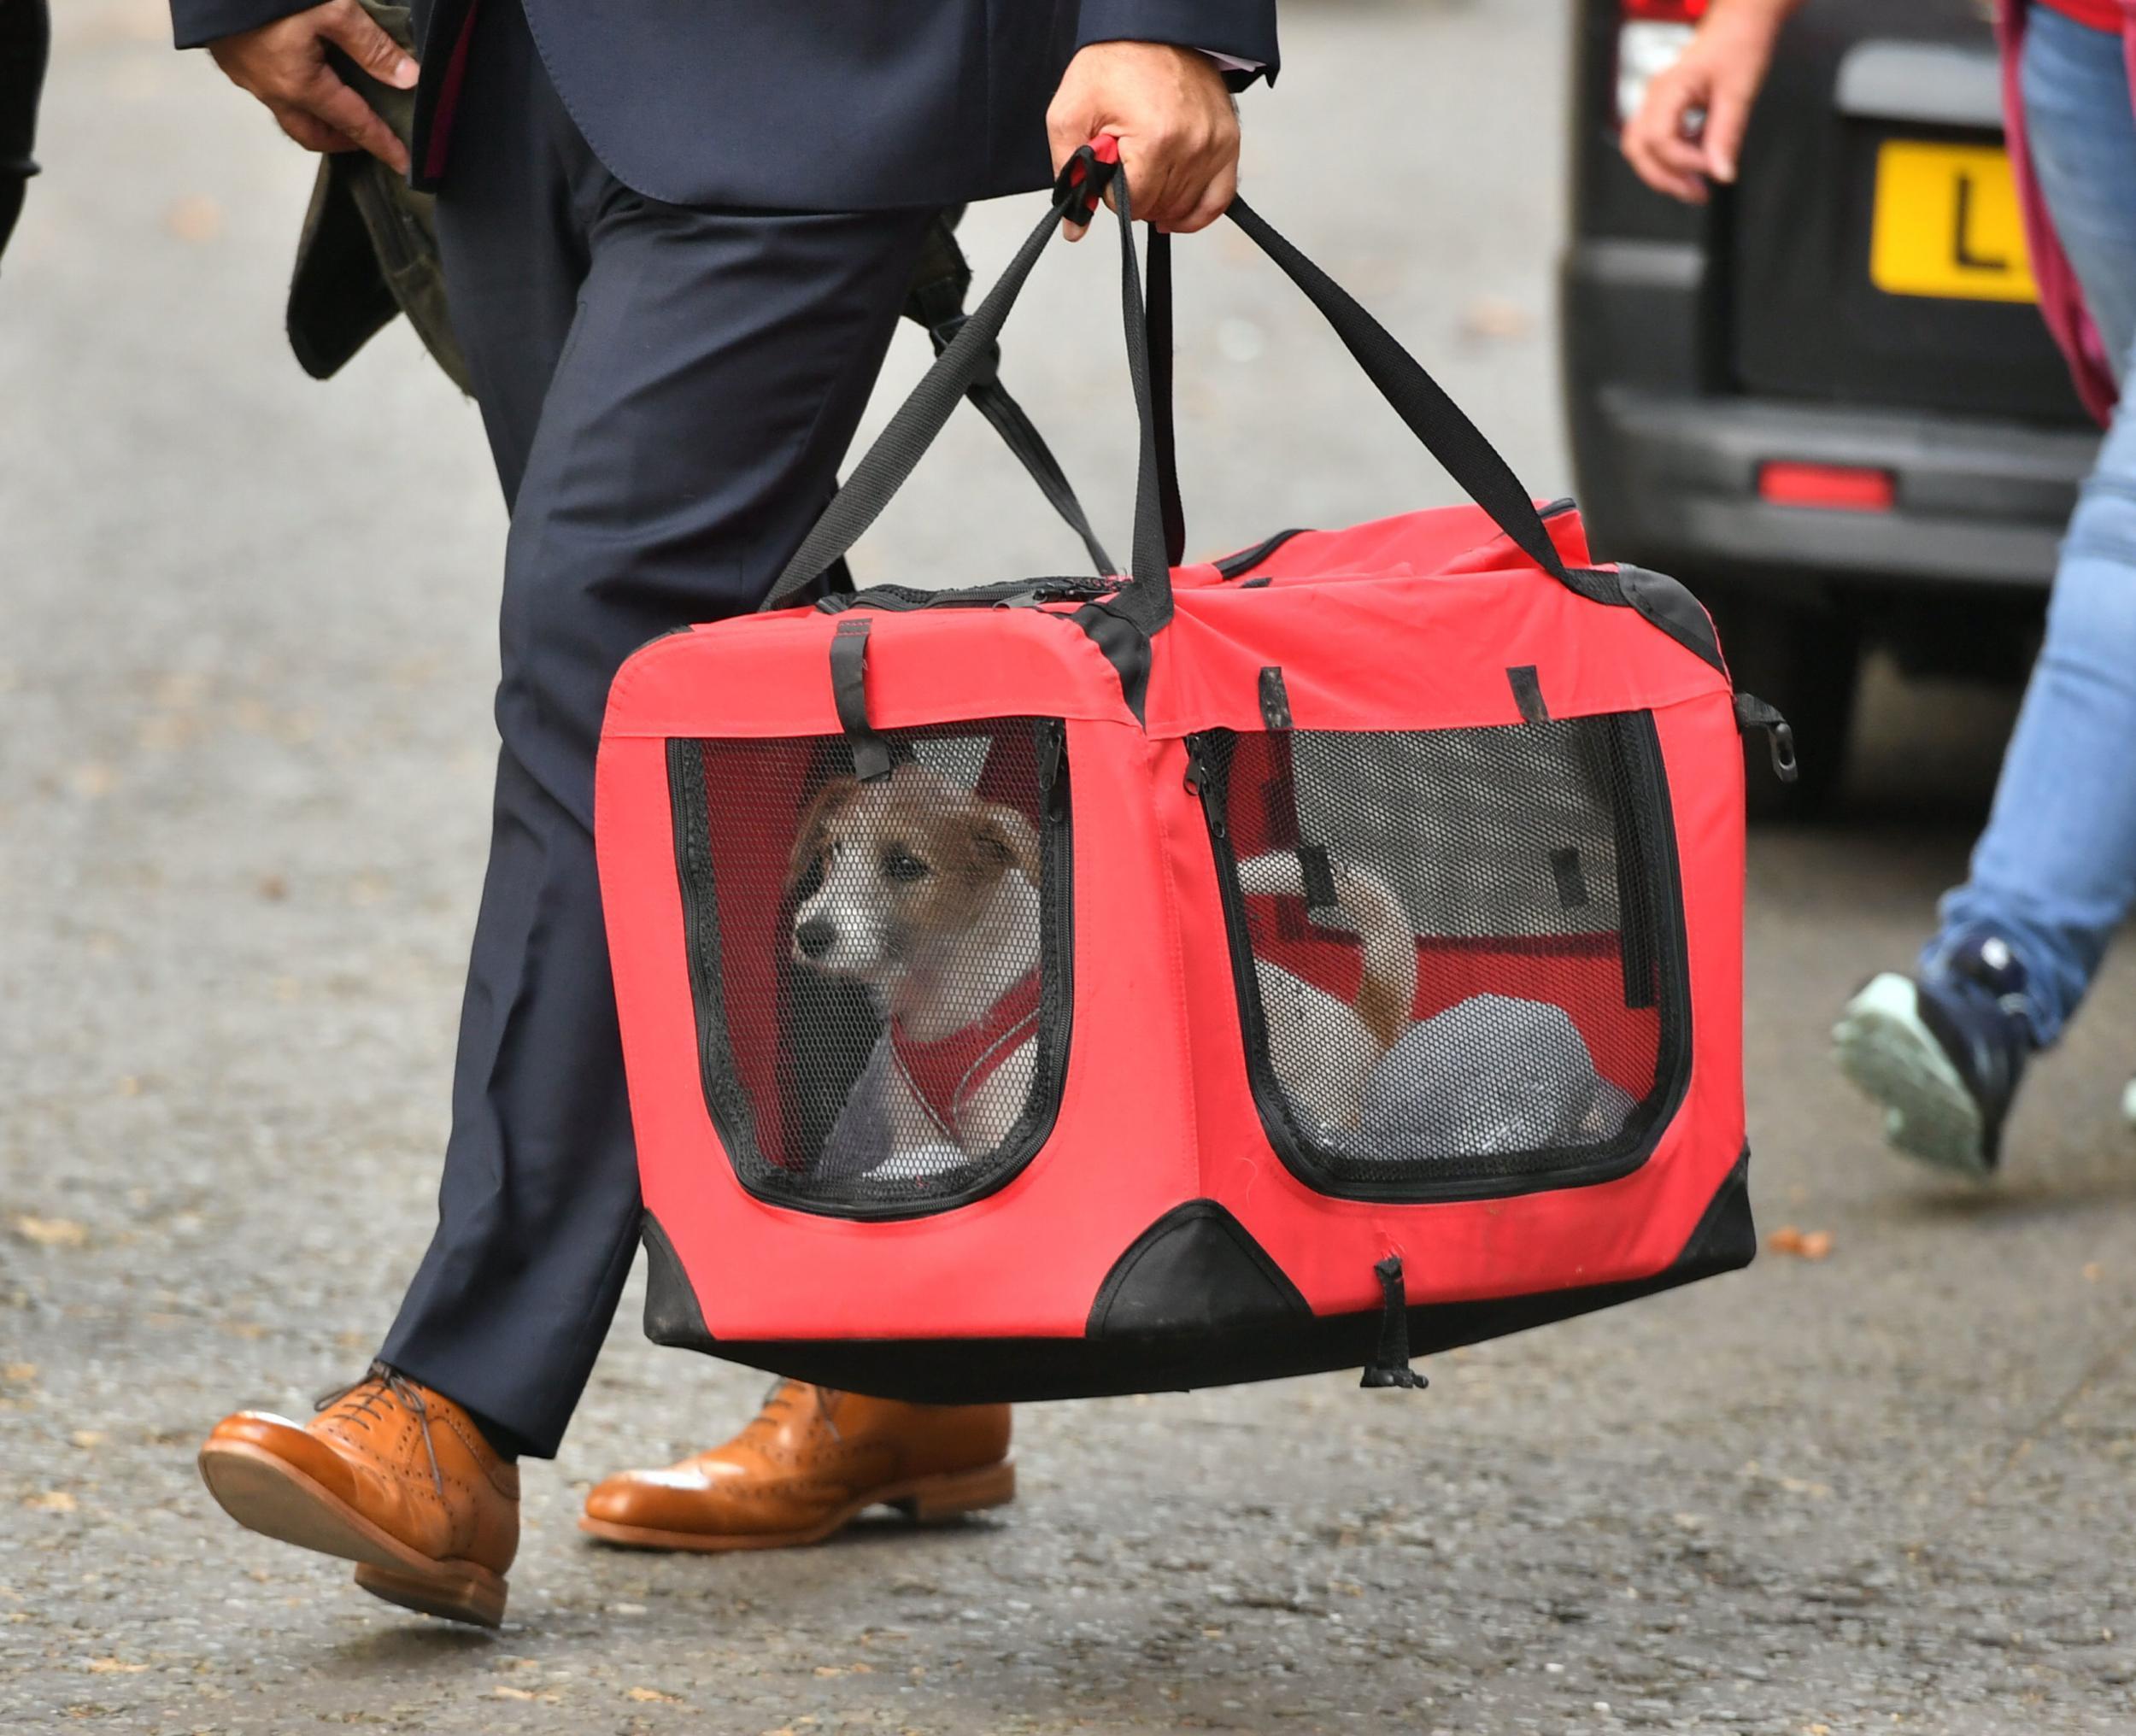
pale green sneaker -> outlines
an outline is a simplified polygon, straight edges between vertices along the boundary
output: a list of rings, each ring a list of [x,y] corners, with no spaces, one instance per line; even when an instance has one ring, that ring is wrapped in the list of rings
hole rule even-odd
[[[1848,1004],[1834,1031],[1839,1065],[1849,1082],[1885,1111],[1884,1135],[1895,1150],[1934,1167],[1976,1180],[1989,1179],[1997,1169],[2003,1126],[2033,1044],[2025,1012],[2023,967],[1998,935],[1963,936],[1945,953],[1941,967],[1914,977],[1889,971],[1874,977]]]

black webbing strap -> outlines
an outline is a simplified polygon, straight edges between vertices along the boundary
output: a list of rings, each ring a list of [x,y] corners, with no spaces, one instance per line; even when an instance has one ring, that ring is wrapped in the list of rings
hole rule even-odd
[[[1145,323],[1151,369],[1153,408],[1155,414],[1154,443],[1161,517],[1168,564],[1176,566],[1184,559],[1185,536],[1182,498],[1177,476],[1173,386],[1174,367],[1171,237],[1153,228],[1148,240],[1147,267],[1147,275]]]
[[[1287,273],[1329,322],[1376,388],[1447,472],[1533,561],[1570,587],[1572,583],[1531,497],[1502,456],[1431,377],[1373,316],[1241,199],[1235,197],[1226,214]]]
[[[1108,577],[1118,570],[1089,521],[1062,468],[1028,415],[997,378],[977,381],[966,390],[966,398],[995,428],[1012,454],[1017,457],[1050,505],[1081,540],[1097,574]]]
[[[1112,185],[1121,243],[1123,323],[1138,429],[1138,460],[1130,567],[1133,583],[1112,597],[1086,607],[1112,614],[1137,628],[1145,637],[1152,637],[1171,619],[1173,606],[1157,448],[1158,426],[1147,322],[1127,180],[1124,173],[1115,174]],[[1165,378],[1170,378],[1169,355]]]
[[[1121,232],[1123,315],[1140,442],[1130,586],[1080,613],[1079,619],[1096,612],[1153,636],[1171,617],[1169,566],[1184,539],[1174,467],[1171,407],[1171,288],[1169,243],[1153,238],[1151,269],[1157,305],[1145,307],[1126,179],[1086,146],[1076,154],[1057,183],[1052,207],[849,478],[766,595],[764,608],[783,607],[843,554],[882,512],[974,383],[989,375],[998,336],[1030,272],[1064,215],[1089,214],[1095,193],[1110,179]],[[1284,271],[1330,324],[1372,384],[1449,474],[1534,563],[1579,595],[1595,595],[1593,579],[1567,570],[1532,500],[1504,459],[1428,373],[1370,314],[1240,198],[1226,214]]]
[[[1516,704],[1524,721],[1530,724],[1550,721],[1550,715],[1540,689],[1537,671],[1535,666],[1510,666],[1505,672]]]
[[[1752,695],[1740,691],[1734,695],[1734,707],[1739,730],[1746,734],[1754,729],[1766,731],[1773,770],[1782,783],[1792,783],[1798,780],[1799,769],[1792,729],[1780,710]]]
[[[993,365],[967,388],[965,397],[987,419],[1057,513],[1083,542],[1097,572],[1104,577],[1115,570],[1061,467],[1033,423],[999,378],[1000,351],[996,344],[989,357]],[[927,332],[936,357],[947,349],[966,319],[965,306],[973,273],[954,233],[963,208],[941,211],[930,221],[902,313]]]
[[[848,615],[838,620],[830,647],[830,663],[836,716],[848,741],[855,777],[865,783],[888,776],[894,764],[888,745],[870,724],[866,701],[866,668],[868,639],[872,622],[866,616]]]
[[[1429,1385],[1428,1380],[1411,1366],[1403,1264],[1400,1255],[1389,1255],[1373,1268],[1382,1286],[1382,1314],[1381,1334],[1373,1359],[1363,1369],[1360,1386],[1366,1388],[1388,1387],[1421,1389]]]
[[[1259,697],[1264,727],[1270,732],[1289,730],[1293,726],[1293,716],[1282,670],[1278,665],[1261,668],[1259,677]]]
[[[905,482],[973,384],[992,376],[1000,332],[1033,267],[1064,217],[1085,209],[1093,194],[1111,180],[1115,186],[1133,305],[1126,318],[1131,372],[1138,378],[1137,408],[1147,400],[1147,345],[1125,185],[1114,164],[1100,161],[1087,146],[1077,152],[1057,183],[1053,205],[1028,236],[987,296],[965,319],[936,361],[848,477],[766,596],[762,609],[783,607],[858,540]],[[1144,573],[1143,546],[1153,548],[1168,616],[1170,588],[1164,581],[1160,529],[1153,501],[1147,510],[1152,526],[1145,534],[1138,507],[1135,572]],[[1143,414],[1143,445],[1147,449],[1153,436]]]

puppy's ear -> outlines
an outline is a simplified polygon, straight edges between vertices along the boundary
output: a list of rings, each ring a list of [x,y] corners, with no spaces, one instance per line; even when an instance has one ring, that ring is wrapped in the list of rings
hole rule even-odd
[[[1041,867],[1036,835],[1030,821],[1016,808],[991,803],[978,809],[974,818],[973,841],[980,859],[996,871],[1019,870],[1035,888],[1040,884]]]
[[[815,871],[826,847],[830,823],[858,791],[857,783],[850,777],[836,777],[824,783],[804,814],[797,830],[788,867],[784,892],[793,894]]]

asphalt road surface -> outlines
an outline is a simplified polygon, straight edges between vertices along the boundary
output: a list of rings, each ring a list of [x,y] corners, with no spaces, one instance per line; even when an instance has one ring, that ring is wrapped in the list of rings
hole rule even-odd
[[[590,1479],[700,1446],[742,1420],[760,1378],[643,1343],[630,1298],[560,1460],[532,1468],[510,1622],[492,1637],[406,1616],[353,1591],[345,1569],[238,1533],[211,1506],[191,1462],[202,1431],[239,1403],[290,1407],[361,1369],[428,1233],[460,971],[482,863],[502,517],[474,415],[396,330],[327,387],[302,379],[279,345],[279,296],[310,167],[198,57],[172,55],[151,0],[62,0],[44,159],[0,289],[0,1727],[282,1733],[337,1723],[439,1732],[1439,1732],[2049,1733],[2135,1731],[2136,1147],[2115,1111],[2136,1046],[2131,980],[2118,968],[2017,1112],[2008,1179],[1990,1194],[1939,1184],[1889,1160],[1828,1065],[1825,1030],[1861,974],[1909,955],[1984,803],[2008,701],[1881,682],[1840,824],[1754,842],[1749,935],[1750,1101],[1761,1221],[1829,1233],[1832,1250],[1435,1363],[1428,1394],[1363,1393],[1344,1375],[1191,1396],[1030,1407],[1018,1422],[1024,1498],[1001,1516],[923,1534],[884,1523],[805,1554],[672,1560],[591,1547],[572,1524]],[[1324,3],[1291,6],[1282,87],[1250,99],[1247,179],[1259,202],[1435,364],[1542,494],[1565,487],[1546,316],[1558,204],[1563,19],[1546,3]],[[1447,497],[1277,274],[1222,233],[1182,248],[1182,426],[1194,548],[1234,548],[1286,523],[1337,523]],[[1112,259],[1102,239],[1049,261],[1008,346],[1008,371],[1090,497],[1125,513]],[[866,574],[928,582],[1064,569],[1075,550],[971,418],[866,547]],[[1028,220],[1015,206],[971,223],[983,271]],[[924,344],[904,334],[892,382],[915,377]]]

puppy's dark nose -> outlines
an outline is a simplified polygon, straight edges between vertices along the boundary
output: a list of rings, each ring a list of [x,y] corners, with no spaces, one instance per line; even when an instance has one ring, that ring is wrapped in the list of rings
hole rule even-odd
[[[803,956],[811,959],[819,959],[830,947],[836,936],[835,926],[829,921],[821,918],[813,918],[799,925],[795,931],[795,943]]]

